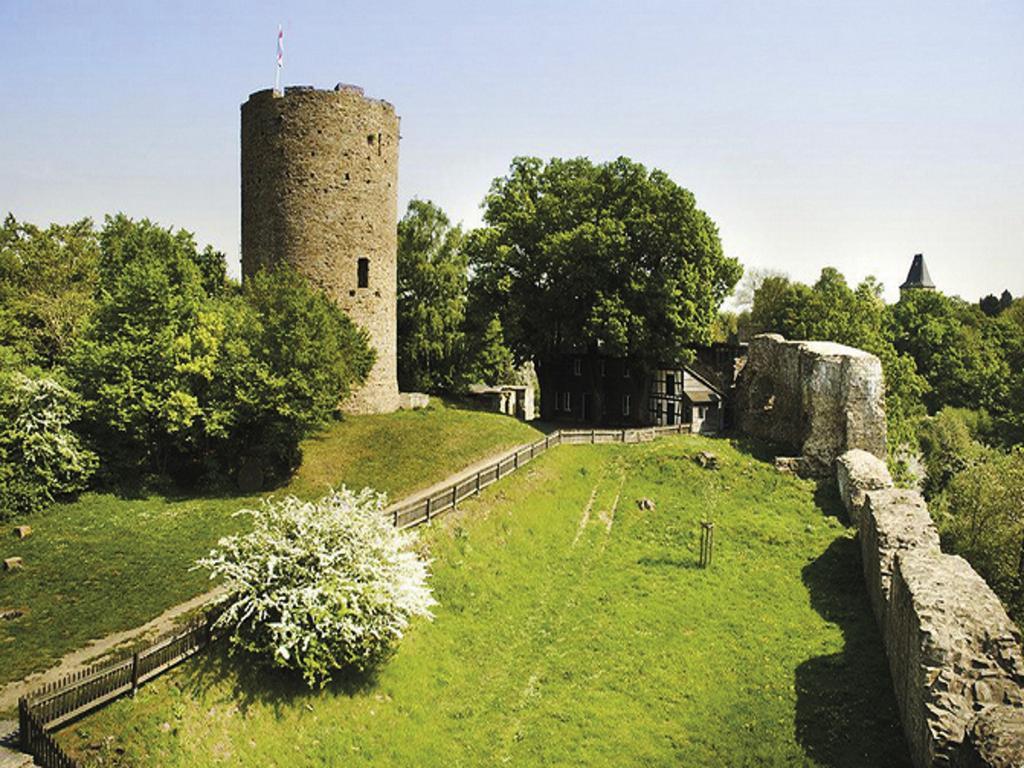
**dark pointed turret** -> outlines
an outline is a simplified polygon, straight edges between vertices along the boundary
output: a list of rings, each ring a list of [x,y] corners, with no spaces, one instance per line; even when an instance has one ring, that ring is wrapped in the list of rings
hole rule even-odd
[[[936,286],[931,278],[924,260],[923,254],[915,254],[905,282],[900,287],[901,292],[910,289],[917,289],[934,290]]]

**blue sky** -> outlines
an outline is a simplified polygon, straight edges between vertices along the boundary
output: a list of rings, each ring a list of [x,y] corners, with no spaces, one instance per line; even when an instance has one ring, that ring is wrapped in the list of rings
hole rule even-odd
[[[1024,1],[1003,2],[620,2],[307,2],[0,2],[5,43],[0,152],[0,209],[41,224],[120,210],[191,230],[237,262],[239,236],[238,107],[250,92],[273,85],[276,26],[286,30],[285,83],[328,87],[345,80],[395,104],[402,119],[400,210],[411,196],[432,199],[468,226],[479,223],[479,201],[514,155],[615,157],[622,154],[670,173],[718,223],[726,251],[748,266],[780,270],[810,282],[826,264],[837,266],[855,281],[874,273],[894,296],[915,252],[923,252],[939,287],[972,299],[989,292],[1024,292]]]

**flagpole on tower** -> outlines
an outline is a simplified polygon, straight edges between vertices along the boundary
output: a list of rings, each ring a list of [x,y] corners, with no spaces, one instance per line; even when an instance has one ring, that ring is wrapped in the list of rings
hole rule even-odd
[[[277,39],[277,48],[276,61],[275,80],[274,93],[280,95],[281,91],[280,82],[283,65],[283,55],[284,51],[283,44],[283,30],[280,24]]]

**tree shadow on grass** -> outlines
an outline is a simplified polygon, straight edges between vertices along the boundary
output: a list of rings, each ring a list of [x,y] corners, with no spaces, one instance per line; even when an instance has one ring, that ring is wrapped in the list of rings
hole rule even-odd
[[[343,670],[335,673],[331,682],[322,689],[309,687],[297,671],[269,667],[253,656],[242,651],[231,653],[228,640],[222,639],[213,643],[191,664],[185,665],[179,684],[180,690],[200,700],[215,690],[220,702],[233,704],[244,716],[253,705],[268,706],[279,719],[285,711],[315,700],[325,693],[353,697],[376,687],[378,666],[362,672],[355,669]]]
[[[829,768],[861,768],[866,765],[881,768],[909,768],[911,762],[900,724],[881,636],[875,624],[864,586],[857,542],[846,536],[834,540],[825,552],[802,569],[802,578],[809,591],[812,607],[826,620],[839,626],[845,639],[842,653],[809,659],[798,666],[795,672],[797,699],[795,724],[796,738],[810,758]]]

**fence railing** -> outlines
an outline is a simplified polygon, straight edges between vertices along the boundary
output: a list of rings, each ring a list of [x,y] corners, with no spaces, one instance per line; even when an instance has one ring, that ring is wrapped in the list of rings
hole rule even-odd
[[[681,424],[673,426],[613,429],[558,430],[533,443],[514,450],[466,478],[454,482],[419,499],[397,506],[391,510],[393,524],[400,529],[427,523],[435,517],[456,507],[458,503],[471,496],[479,494],[483,489],[525,465],[554,446],[566,444],[636,443],[653,441],[658,435],[690,432],[690,424]]]
[[[78,768],[78,764],[64,752],[53,738],[51,731],[100,707],[119,696],[135,693],[141,684],[186,659],[211,642],[212,617],[205,614],[178,631],[121,660],[80,670],[36,690],[19,700],[19,729],[21,750],[33,756],[42,768]],[[434,517],[452,509],[460,502],[519,469],[551,448],[563,444],[637,443],[653,441],[659,435],[689,432],[689,424],[667,427],[577,430],[558,430],[533,443],[515,450],[476,472],[424,497],[394,508],[391,512],[395,527],[404,528],[428,522]]]
[[[205,615],[191,622],[181,629],[122,660],[80,670],[40,688],[19,700],[19,737],[21,750],[31,755],[42,768],[74,768],[77,764],[63,751],[52,737],[50,731],[86,714],[122,695],[135,692],[141,684],[184,660],[208,644],[211,639],[211,618]]]

